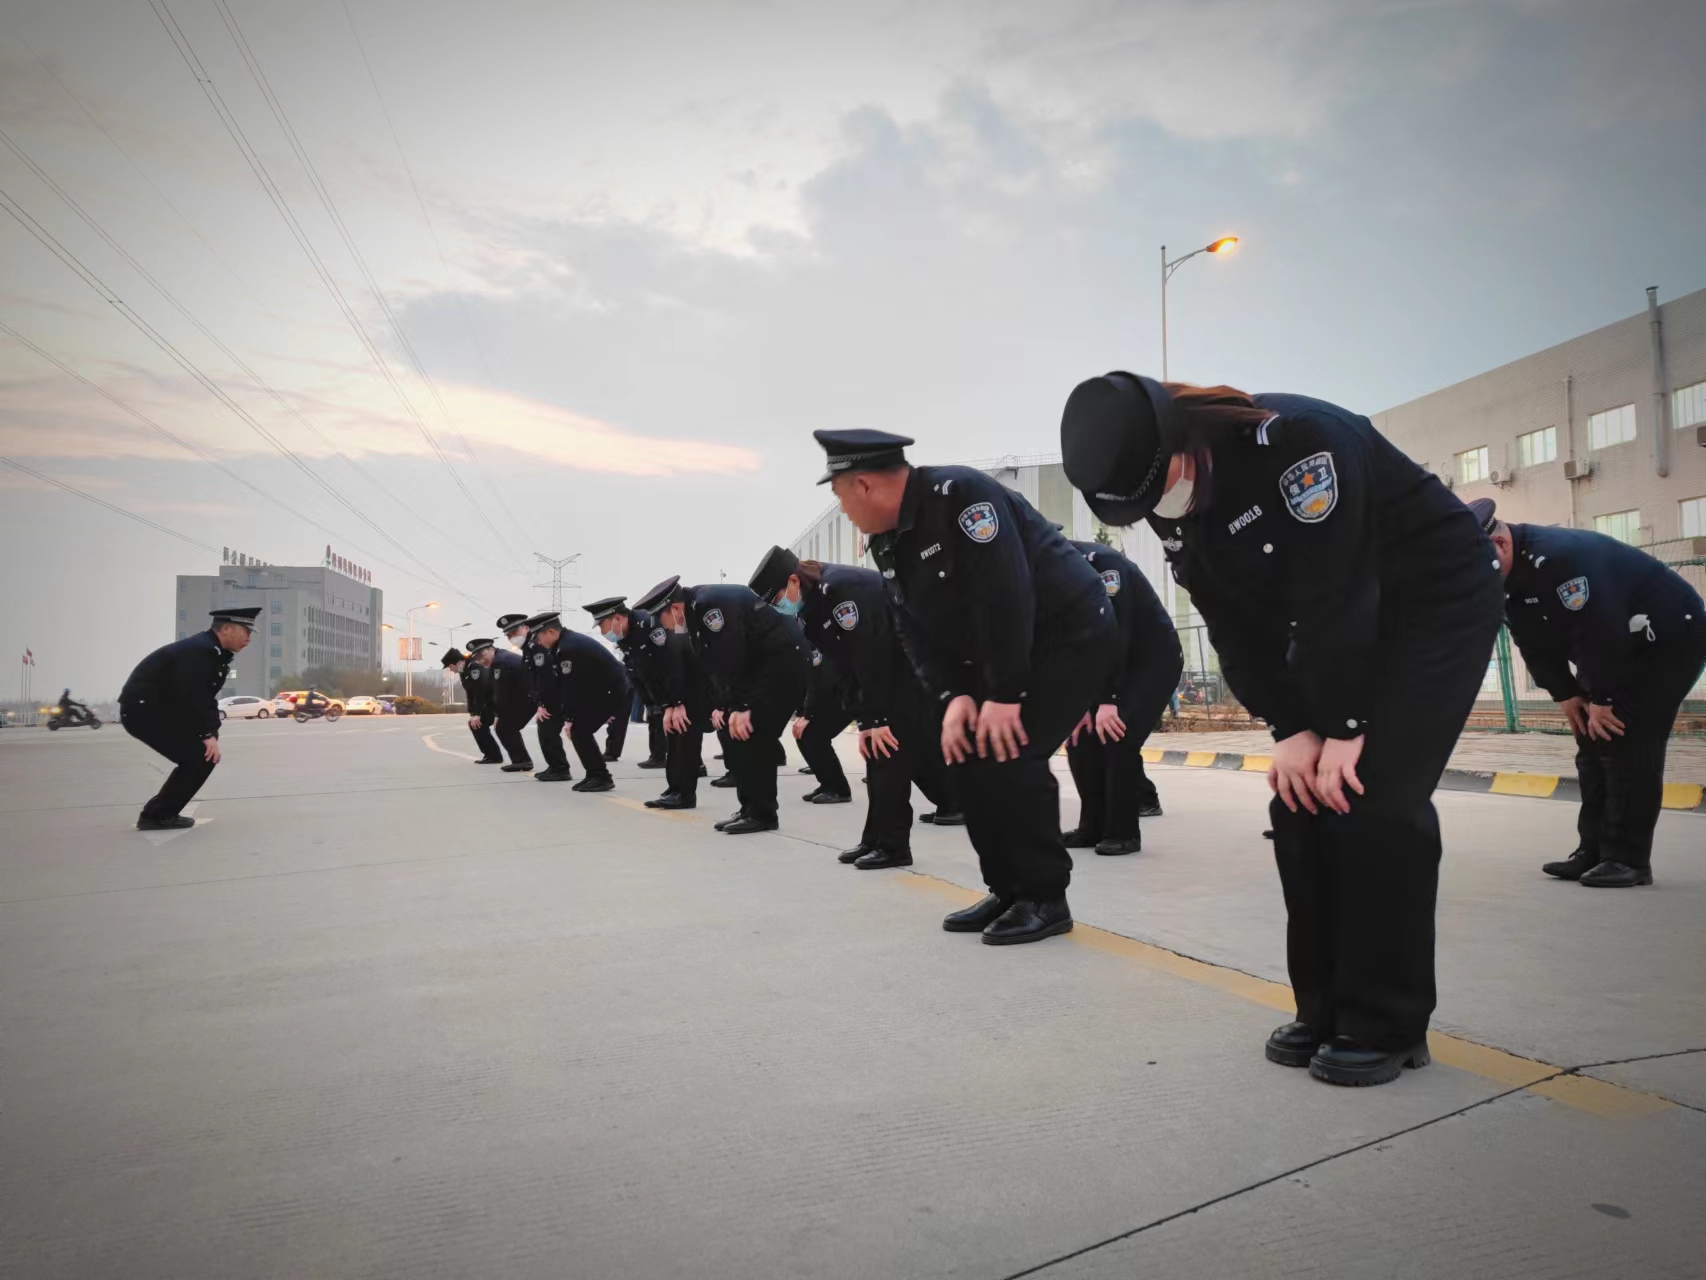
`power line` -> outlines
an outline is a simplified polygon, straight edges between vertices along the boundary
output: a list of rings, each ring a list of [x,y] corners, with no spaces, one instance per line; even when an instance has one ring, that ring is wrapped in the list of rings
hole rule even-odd
[[[563,592],[565,585],[573,587],[579,584],[565,584],[563,574],[564,569],[579,560],[581,552],[562,559],[553,559],[536,552],[534,557],[552,570],[552,580],[548,583],[535,584],[536,589],[549,589],[552,593],[552,609],[560,612],[562,608]]]
[[[218,552],[220,548],[208,544],[75,487],[8,457],[0,456],[0,462],[34,478],[39,481],[56,487],[120,515],[209,552]]]

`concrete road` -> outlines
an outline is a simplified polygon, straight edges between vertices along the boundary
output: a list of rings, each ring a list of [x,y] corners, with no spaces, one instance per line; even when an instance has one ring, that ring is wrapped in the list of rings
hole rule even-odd
[[[235,724],[190,832],[142,834],[131,825],[162,764],[121,732],[0,732],[0,1272],[21,1277],[659,1277],[1596,1276],[1706,1275],[1706,817],[1665,815],[1653,889],[1601,892],[1545,880],[1536,864],[1573,846],[1569,805],[1446,793],[1437,1063],[1383,1089],[1341,1090],[1263,1061],[1261,1041],[1286,1010],[1281,915],[1258,778],[1207,770],[1156,770],[1167,816],[1146,824],[1142,856],[1079,859],[1072,936],[1013,949],[939,931],[940,914],[976,896],[975,864],[960,829],[918,829],[914,872],[860,873],[833,860],[856,837],[860,807],[798,804],[811,780],[788,773],[782,833],[731,839],[708,829],[733,803],[717,790],[694,815],[643,811],[661,778],[618,764],[619,791],[591,797],[472,764],[468,735],[455,720]]]

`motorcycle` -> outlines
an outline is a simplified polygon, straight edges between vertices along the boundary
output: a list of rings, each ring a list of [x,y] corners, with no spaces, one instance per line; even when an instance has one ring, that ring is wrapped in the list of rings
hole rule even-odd
[[[74,706],[67,711],[57,706],[51,710],[47,728],[52,732],[64,727],[86,726],[98,730],[102,725],[100,718],[81,706]]]
[[[341,718],[344,712],[342,707],[335,704],[327,706],[316,706],[310,709],[305,707],[295,710],[294,715],[295,722],[304,724],[313,719],[324,718],[330,723],[335,722]]]

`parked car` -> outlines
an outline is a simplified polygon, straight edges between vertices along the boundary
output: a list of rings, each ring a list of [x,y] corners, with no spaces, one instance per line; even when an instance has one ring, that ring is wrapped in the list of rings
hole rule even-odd
[[[280,694],[273,699],[272,706],[272,713],[275,718],[287,718],[294,712],[294,695]]]
[[[344,709],[346,714],[355,715],[375,715],[382,714],[382,705],[375,697],[366,695],[357,695],[347,700]]]
[[[229,718],[244,719],[269,719],[275,714],[273,700],[247,695],[232,695],[219,700],[218,704],[221,721]]]

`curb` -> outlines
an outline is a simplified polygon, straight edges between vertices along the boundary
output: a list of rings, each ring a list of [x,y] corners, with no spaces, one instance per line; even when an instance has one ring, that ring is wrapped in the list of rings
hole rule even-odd
[[[1487,772],[1447,769],[1440,780],[1439,789],[1465,792],[1580,802],[1578,780],[1573,776],[1547,775],[1519,772]],[[1271,765],[1272,756],[1221,752],[1144,748],[1141,754],[1146,764],[1215,769],[1265,774]],[[1706,787],[1701,784],[1666,782],[1664,786],[1662,809],[1674,811],[1706,813]]]

